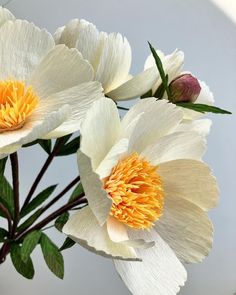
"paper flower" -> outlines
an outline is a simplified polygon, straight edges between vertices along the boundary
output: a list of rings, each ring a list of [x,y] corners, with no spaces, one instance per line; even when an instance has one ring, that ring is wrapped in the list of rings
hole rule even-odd
[[[8,10],[0,8],[0,57],[1,70],[0,73],[0,151],[1,157],[15,151],[22,145],[43,137],[49,138],[62,136],[77,131],[84,116],[91,103],[103,96],[100,83],[93,81],[94,77],[94,72],[91,66],[81,55],[77,49],[70,49],[63,45],[55,45],[53,37],[45,30],[41,30],[33,24],[26,21],[18,20],[14,20],[14,18]]]
[[[77,242],[90,250],[107,257],[113,257],[116,268],[122,278],[132,293],[136,295],[151,294],[176,294],[184,283],[186,279],[186,272],[181,262],[200,262],[211,250],[213,230],[212,225],[207,215],[207,211],[216,205],[218,193],[216,182],[208,166],[201,161],[205,148],[204,142],[201,136],[192,131],[180,131],[183,114],[180,108],[164,100],[158,101],[154,98],[148,98],[137,103],[125,116],[121,122],[114,101],[104,98],[94,103],[88,112],[81,128],[82,141],[78,157],[79,168],[82,182],[89,205],[78,211],[67,223],[63,228],[63,232]]]
[[[182,51],[176,50],[173,53],[166,55],[158,49],[157,52],[161,59],[165,73],[168,75],[168,80],[170,85],[175,79],[183,77],[183,75],[190,75],[190,73],[183,72],[184,57],[184,53]],[[196,99],[192,102],[210,105],[213,105],[214,102],[213,95],[208,86],[202,81],[198,80],[200,88],[197,89],[198,94]],[[198,112],[188,109],[184,109],[184,118],[188,120],[196,119],[202,116],[202,114]],[[155,61],[151,53],[148,57],[145,62],[144,69],[146,70],[151,67],[151,68],[155,65]],[[196,92],[196,83],[193,84],[192,80],[188,79],[189,85],[188,87],[185,83],[182,83],[182,87],[184,87],[183,92],[187,92],[191,86],[192,86]],[[152,86],[152,89],[153,95],[161,84],[162,81],[160,75]],[[178,82],[178,87],[180,84]],[[167,98],[167,96],[164,97]],[[186,82],[186,78],[185,81]]]
[[[104,32],[99,32],[98,30],[93,24],[83,20],[73,19],[67,25],[58,29],[55,34],[55,40],[57,44],[65,44],[71,48],[77,48],[82,54],[84,58],[88,60],[95,70],[95,80],[101,82],[104,89],[105,94],[109,97],[115,100],[123,100],[137,97],[147,92],[154,84],[157,78],[157,74],[155,65],[134,77],[129,74],[131,63],[131,50],[128,40],[118,33],[114,33],[108,34]]]

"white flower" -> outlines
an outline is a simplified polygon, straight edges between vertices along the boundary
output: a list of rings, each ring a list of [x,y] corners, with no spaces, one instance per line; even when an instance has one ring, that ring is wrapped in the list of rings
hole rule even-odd
[[[67,223],[63,228],[63,232],[77,242],[90,250],[107,257],[113,257],[116,268],[122,278],[132,293],[136,295],[163,295],[176,294],[184,283],[186,279],[186,272],[181,262],[199,262],[208,254],[211,247],[213,231],[212,225],[207,215],[207,211],[216,205],[218,193],[216,182],[208,166],[201,161],[205,148],[204,139],[193,131],[179,131],[183,117],[181,109],[165,100],[158,101],[154,98],[149,98],[142,100],[129,110],[121,122],[114,101],[104,98],[93,104],[86,116],[81,128],[82,141],[78,157],[79,169],[83,186],[89,205],[78,211]]]
[[[19,20],[15,20],[13,15],[6,9],[0,8],[0,93],[0,153],[1,157],[17,150],[23,145],[39,138],[46,138],[59,137],[77,131],[80,127],[80,123],[91,103],[103,96],[101,84],[94,80],[94,71],[90,64],[81,55],[77,49],[70,49],[64,45],[55,45],[54,38],[45,30],[41,30],[33,24],[26,21]]]
[[[168,74],[168,79],[170,84],[174,79],[184,74],[183,70],[184,60],[184,54],[182,51],[176,50],[173,53],[166,55],[158,49],[157,52],[162,62],[165,73]],[[214,101],[213,95],[208,86],[202,81],[198,80],[199,84],[200,84],[201,90],[199,95],[195,102],[196,103],[206,104],[209,105],[213,105]],[[198,112],[183,108],[185,120],[191,120],[196,119],[202,116],[202,114]],[[151,53],[146,60],[144,67],[145,71],[146,69],[151,68],[155,65],[155,61]],[[160,75],[158,75],[158,78],[152,86],[152,90],[153,94],[154,94],[162,82]]]
[[[108,34],[104,32],[99,32],[93,24],[83,20],[73,19],[67,25],[58,29],[55,34],[55,40],[57,44],[64,44],[71,48],[77,48],[82,54],[84,58],[88,60],[95,70],[95,80],[101,82],[104,89],[105,94],[109,97],[115,100],[123,100],[137,97],[147,92],[152,86],[156,80],[157,74],[155,67],[155,65],[134,77],[129,74],[131,63],[131,49],[129,43],[125,37],[124,39],[120,33],[112,33]]]

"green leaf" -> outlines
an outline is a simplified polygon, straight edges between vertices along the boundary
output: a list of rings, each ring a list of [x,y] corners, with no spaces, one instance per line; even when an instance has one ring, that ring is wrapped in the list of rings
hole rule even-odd
[[[23,231],[32,225],[38,218],[42,213],[42,209],[40,208],[27,219],[26,220],[26,221],[21,224],[17,229],[19,232]]]
[[[4,173],[6,164],[8,157],[6,157],[0,160],[0,175],[2,176]]]
[[[55,221],[55,226],[57,230],[61,232],[64,225],[65,225],[69,218],[69,214],[70,213],[66,212],[64,213],[58,217]]]
[[[72,193],[69,199],[69,202],[71,202],[77,199],[77,197],[83,193],[84,191],[81,181],[76,187]]]
[[[226,110],[218,108],[218,107],[203,104],[193,103],[186,102],[182,102],[180,103],[176,103],[177,106],[181,106],[181,107],[189,109],[202,113],[206,113],[208,112],[218,114],[232,114],[232,113]]]
[[[73,134],[71,134],[64,136],[63,139],[64,145],[67,143]],[[63,138],[58,138],[55,143],[55,146],[57,146],[61,140]]]
[[[140,97],[142,99],[154,96],[152,94],[152,89],[151,89],[148,91]]]
[[[32,279],[34,276],[34,269],[33,264],[31,258],[28,259],[27,262],[24,262],[21,258],[21,247],[17,244],[13,243],[15,244],[11,244],[11,250],[10,254],[12,262],[14,266],[18,273],[19,273],[23,276],[28,279]]]
[[[49,153],[50,155],[52,147],[52,143],[50,139],[48,140],[44,140],[40,139],[39,141],[38,139],[38,142],[40,145],[48,155]]]
[[[158,88],[154,94],[154,97],[161,99],[162,99],[165,92],[165,88],[162,82],[161,84]]]
[[[0,202],[8,209],[11,216],[12,218],[14,215],[14,204],[13,191],[11,186],[8,181],[4,175],[0,175]],[[0,211],[0,216],[6,217],[1,213]]]
[[[73,154],[77,152],[80,146],[80,136],[79,136],[75,138],[68,143],[62,146],[60,150],[57,154],[57,156],[65,156]]]
[[[60,249],[60,251],[62,251],[70,248],[76,244],[76,242],[71,239],[68,237],[67,237]]]
[[[24,148],[25,148],[38,144],[38,140],[35,140],[35,141],[28,143],[22,146]]]
[[[165,74],[163,67],[162,62],[155,49],[148,41],[149,46],[153,56],[158,70],[163,84],[165,90],[169,99],[171,98],[171,96],[168,84],[168,75]]]
[[[40,241],[40,243],[43,255],[46,263],[49,268],[55,275],[61,279],[63,279],[64,275],[64,262],[63,257],[58,248],[43,232]]]
[[[21,218],[23,217],[35,209],[39,206],[53,193],[57,186],[58,185],[53,185],[45,189],[36,196],[26,207],[22,208],[21,213]]]
[[[34,231],[30,233],[24,238],[23,243],[21,249],[21,258],[24,263],[27,263],[28,259],[29,259],[31,254],[37,245],[41,237],[41,231]]]
[[[7,237],[8,233],[5,229],[1,228],[0,229],[0,244],[2,241],[3,243],[6,237]]]

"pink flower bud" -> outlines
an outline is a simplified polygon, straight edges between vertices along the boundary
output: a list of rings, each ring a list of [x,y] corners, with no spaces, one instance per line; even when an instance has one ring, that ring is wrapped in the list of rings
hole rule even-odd
[[[172,102],[195,102],[199,95],[201,90],[201,87],[197,79],[190,74],[184,74],[179,76],[172,81],[169,86],[170,87],[171,99]]]

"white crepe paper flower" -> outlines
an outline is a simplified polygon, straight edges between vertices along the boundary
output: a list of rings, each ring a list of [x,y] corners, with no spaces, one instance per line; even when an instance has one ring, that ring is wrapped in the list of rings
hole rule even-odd
[[[79,129],[81,121],[92,102],[103,97],[103,91],[100,83],[94,81],[94,72],[92,67],[82,56],[77,49],[70,49],[64,45],[55,45],[54,38],[45,30],[41,30],[33,24],[26,21],[19,20],[15,20],[13,15],[6,9],[0,8],[0,112],[0,158],[10,153],[14,152],[22,146],[39,138],[50,138],[60,137],[67,134],[75,132]]]
[[[79,171],[87,200],[89,205],[79,210],[67,223],[63,229],[64,233],[84,247],[101,255],[114,258],[115,267],[123,280],[132,293],[136,295],[168,295],[177,293],[186,280],[186,272],[181,262],[201,262],[211,249],[213,230],[212,225],[207,215],[207,211],[216,205],[218,193],[216,181],[207,165],[201,161],[205,148],[204,140],[201,136],[193,131],[179,131],[183,116],[181,109],[165,100],[157,101],[155,97],[142,100],[129,110],[121,122],[115,103],[111,99],[103,98],[93,104],[86,116],[81,128],[82,141],[78,156]]]
[[[182,51],[176,50],[173,53],[166,55],[160,50],[156,50],[156,51],[162,62],[164,70],[168,77],[169,84],[177,78],[185,74],[188,76],[189,72],[183,72],[184,58],[184,54]],[[201,89],[199,94],[196,100],[194,100],[194,103],[197,103],[209,105],[213,105],[214,101],[213,95],[206,83],[202,81],[197,80]],[[203,115],[199,112],[183,108],[184,115],[184,119],[189,120],[200,118]],[[145,62],[144,69],[152,68],[156,64],[152,54],[150,54]],[[163,83],[159,74],[155,82],[152,86],[153,95],[159,87]],[[206,128],[209,129],[210,125],[209,119],[205,121],[201,121],[206,123]],[[165,93],[165,99],[167,97]],[[202,124],[204,123],[199,123]]]
[[[123,100],[137,97],[147,92],[154,84],[157,78],[157,74],[155,65],[133,77],[129,74],[131,63],[131,48],[127,39],[118,33],[111,33],[99,32],[95,25],[84,20],[73,19],[66,25],[58,29],[55,34],[55,40],[57,44],[64,44],[71,48],[77,48],[82,54],[84,58],[88,60],[93,67],[95,72],[95,80],[101,82],[104,89],[105,94],[109,97],[115,100]]]

